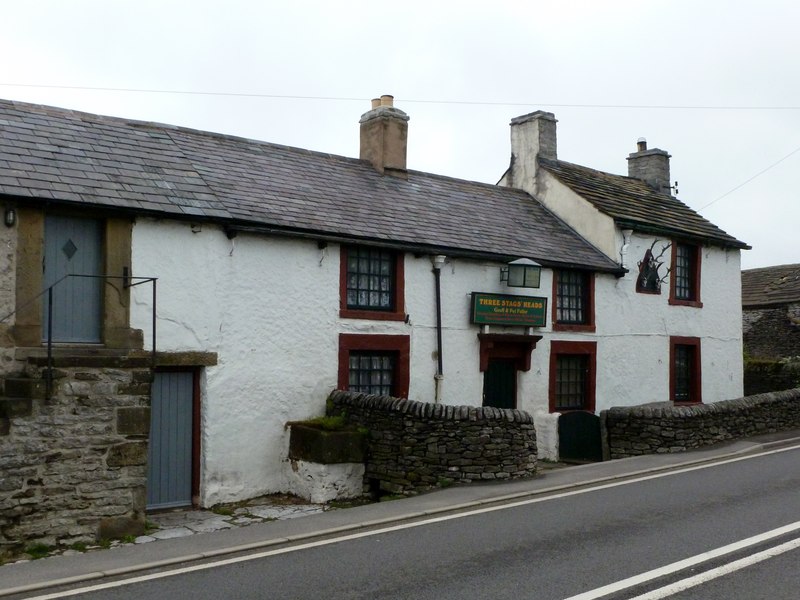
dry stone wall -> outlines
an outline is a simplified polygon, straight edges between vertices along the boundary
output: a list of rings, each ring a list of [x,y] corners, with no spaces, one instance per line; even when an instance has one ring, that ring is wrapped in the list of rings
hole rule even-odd
[[[767,359],[746,359],[744,365],[744,392],[747,396],[762,393],[790,389],[800,386],[800,355],[794,358],[777,360]]]
[[[610,459],[646,454],[679,452],[728,440],[777,431],[800,428],[800,389],[793,389],[707,404],[684,406],[674,406],[668,403],[663,404],[612,408],[601,413],[601,419],[604,424]]]
[[[800,357],[800,302],[786,305],[760,308],[744,308],[743,313],[743,339],[745,352],[751,358],[779,358]]]
[[[150,368],[84,367],[58,367],[52,397],[45,398],[43,380],[32,378],[28,387],[33,398],[26,401],[6,402],[5,428],[0,433],[0,550],[15,551],[35,542],[51,545],[61,545],[141,533],[144,528],[147,450],[151,377]],[[5,381],[7,395],[13,380]]]
[[[377,484],[382,492],[406,494],[446,483],[510,479],[530,476],[536,472],[536,437],[532,415],[518,410],[435,404],[402,399],[334,391],[328,398],[328,415],[344,414],[348,422],[368,429],[365,480],[374,488]]]

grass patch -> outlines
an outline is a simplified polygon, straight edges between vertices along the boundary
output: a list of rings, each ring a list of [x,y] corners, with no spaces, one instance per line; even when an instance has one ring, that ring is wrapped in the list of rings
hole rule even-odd
[[[336,416],[325,416],[317,417],[301,422],[303,424],[319,428],[326,431],[339,431],[348,427],[347,423],[343,415],[338,415]]]
[[[215,514],[223,516],[234,516],[234,509],[228,506],[218,505],[211,508],[210,510]]]
[[[137,536],[130,534],[126,535],[121,538],[120,539],[122,543],[131,544],[135,542]]]
[[[50,546],[42,543],[36,543],[28,547],[25,551],[33,560],[36,560],[48,556],[53,549],[54,548]]]
[[[406,498],[406,496],[398,494],[386,494],[388,495],[383,495],[379,497],[379,502],[385,502],[397,500]]]
[[[146,519],[145,524],[145,532],[146,534],[153,531],[160,529],[160,526],[156,523]]]
[[[84,542],[74,542],[70,547],[71,549],[82,553],[86,552],[88,545]]]

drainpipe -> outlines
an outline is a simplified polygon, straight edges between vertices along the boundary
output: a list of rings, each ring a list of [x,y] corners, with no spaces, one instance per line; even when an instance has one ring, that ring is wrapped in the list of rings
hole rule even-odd
[[[437,351],[437,372],[435,376],[435,404],[441,401],[443,379],[444,379],[443,371],[442,342],[442,322],[441,299],[441,284],[440,280],[441,270],[446,261],[446,256],[442,255],[437,255],[432,257],[435,282],[436,310]]]
[[[622,247],[620,251],[621,259],[621,266],[626,269],[628,269],[628,262],[627,257],[633,231],[632,229],[627,229],[623,230],[622,229],[623,243]]]

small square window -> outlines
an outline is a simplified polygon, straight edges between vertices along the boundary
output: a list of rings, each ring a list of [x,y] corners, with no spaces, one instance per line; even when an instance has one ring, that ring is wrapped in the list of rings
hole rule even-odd
[[[356,309],[390,311],[394,309],[394,274],[393,270],[394,258],[393,254],[384,250],[369,248],[348,248],[347,253],[347,309]]]
[[[404,286],[403,277],[403,255],[389,250],[363,246],[342,246],[340,298],[340,316],[347,318],[357,318],[387,320],[401,320],[405,319],[403,301]]]
[[[366,352],[352,351],[349,356],[349,381],[348,390],[358,392],[377,395],[390,396],[394,395],[395,368],[397,360],[395,353]]]
[[[670,292],[670,304],[703,307],[700,298],[700,251],[698,246],[686,243],[676,242],[673,246]]]
[[[409,383],[410,337],[403,335],[339,334],[339,345],[338,389],[384,396],[407,397]]]
[[[571,330],[594,331],[594,278],[592,274],[584,271],[564,270],[556,270],[554,274],[554,284],[553,294],[555,298],[553,319],[555,330]]]

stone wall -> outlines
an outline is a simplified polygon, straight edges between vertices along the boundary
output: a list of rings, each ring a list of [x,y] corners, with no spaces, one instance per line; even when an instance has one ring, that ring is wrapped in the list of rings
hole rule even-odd
[[[604,424],[610,459],[647,454],[679,452],[724,441],[765,433],[800,428],[800,388],[713,403],[685,406],[673,406],[669,403],[631,407],[619,407],[601,412],[601,419]]]
[[[744,308],[743,313],[743,337],[745,353],[748,357],[759,358],[800,357],[800,302],[787,305],[759,308]]]
[[[800,356],[793,359],[782,359],[778,360],[764,359],[746,359],[744,363],[744,395],[751,395],[800,387]]]
[[[147,451],[151,374],[145,360],[141,365],[122,367],[58,367],[52,397],[46,400],[41,368],[30,366],[27,379],[5,379],[6,396],[18,396],[23,388],[27,388],[31,399],[4,399],[5,425],[0,432],[0,551],[17,551],[33,543],[61,545],[141,533],[144,529]],[[14,394],[8,392],[14,384]]]
[[[536,468],[536,435],[531,415],[518,410],[436,404],[338,391],[333,391],[328,399],[328,415],[344,414],[348,422],[369,429],[365,481],[382,492],[407,494],[415,491],[449,483],[509,479],[534,475]]]
[[[0,376],[15,369],[13,343],[11,333],[15,320],[14,314],[16,295],[15,284],[17,231],[16,227],[7,227],[0,223],[0,319],[4,319],[0,324]],[[0,204],[0,218],[2,218],[6,209],[13,206]]]

